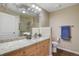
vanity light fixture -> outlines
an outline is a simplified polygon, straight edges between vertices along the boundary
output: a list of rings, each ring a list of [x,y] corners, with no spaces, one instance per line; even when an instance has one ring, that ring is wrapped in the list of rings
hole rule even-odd
[[[37,10],[42,11],[42,9],[40,8]]]
[[[19,11],[22,13],[26,13],[26,9],[24,8],[19,8]]]
[[[37,11],[38,9],[40,8],[36,6]]]
[[[38,11],[42,11],[42,9],[37,6],[33,4],[32,7],[33,8],[37,10]]]
[[[41,8],[33,4],[33,5],[30,6],[32,7],[26,7],[28,8],[25,7],[19,8],[22,13],[25,14],[35,15],[39,14],[42,10]]]
[[[33,3],[32,7],[35,8],[36,7]]]
[[[26,13],[25,9],[24,11],[23,9],[22,13]]]

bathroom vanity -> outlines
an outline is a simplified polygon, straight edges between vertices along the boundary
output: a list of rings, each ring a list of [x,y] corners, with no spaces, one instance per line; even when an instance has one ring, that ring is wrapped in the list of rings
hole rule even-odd
[[[45,56],[49,55],[49,49],[50,41],[49,37],[41,37],[39,38],[35,38],[37,39],[32,38],[31,40],[29,39],[24,39],[10,42],[2,43],[0,43],[0,55],[9,56]]]

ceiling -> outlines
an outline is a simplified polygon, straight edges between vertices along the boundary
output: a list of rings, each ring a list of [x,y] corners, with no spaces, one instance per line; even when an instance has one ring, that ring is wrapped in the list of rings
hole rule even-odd
[[[57,11],[58,10],[71,6],[77,4],[75,3],[36,3],[37,5],[49,12]]]
[[[23,14],[23,15],[30,14],[30,13],[26,13],[24,14],[22,13],[22,11],[20,10],[23,7],[27,9],[28,7],[32,7],[33,4],[37,5],[39,7],[45,9],[46,11],[48,11],[48,12],[53,12],[76,4],[76,3],[23,3],[23,4],[21,4],[19,3],[19,4],[15,4],[14,2],[13,4],[6,4],[6,3],[0,4],[0,12],[1,10],[3,11],[4,10],[5,12],[12,13],[13,14],[14,13],[14,14],[21,14],[22,15]],[[21,8],[19,9],[19,8]],[[32,13],[32,12],[31,12]]]
[[[37,16],[40,12],[40,11],[34,8],[31,7],[33,6],[29,4],[31,3],[0,3],[0,11],[4,12],[15,15],[21,15],[25,16],[23,15],[30,16]]]

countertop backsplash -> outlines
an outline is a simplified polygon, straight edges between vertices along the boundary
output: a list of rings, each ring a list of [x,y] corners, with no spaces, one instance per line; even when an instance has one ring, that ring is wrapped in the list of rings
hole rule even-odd
[[[50,37],[50,31],[51,31],[50,27],[41,27],[39,28],[32,28],[32,37],[35,33],[39,34],[40,32],[41,36],[45,36]]]

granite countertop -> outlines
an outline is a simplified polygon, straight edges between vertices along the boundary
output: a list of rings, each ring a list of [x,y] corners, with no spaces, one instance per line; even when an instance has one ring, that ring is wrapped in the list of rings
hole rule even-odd
[[[45,40],[49,39],[49,37],[45,36],[47,37],[42,37],[34,39],[36,38],[33,38],[31,40],[29,39],[24,39],[12,41],[3,43],[0,43],[0,55],[7,53],[11,51],[16,50],[21,48],[26,47],[39,42]]]

